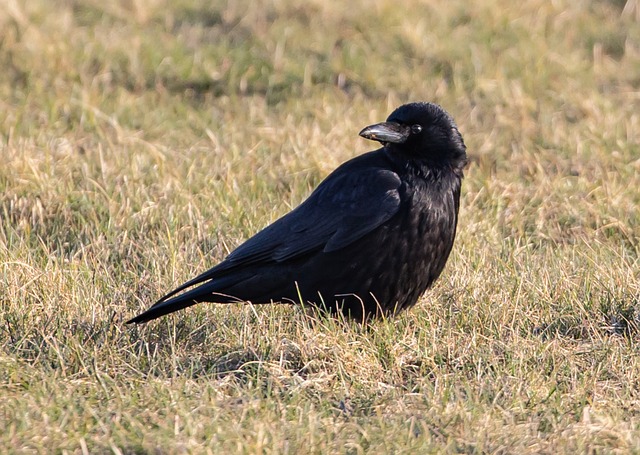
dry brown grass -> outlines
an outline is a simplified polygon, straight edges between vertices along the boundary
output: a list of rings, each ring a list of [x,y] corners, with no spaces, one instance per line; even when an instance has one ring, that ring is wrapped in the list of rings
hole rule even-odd
[[[636,1],[591,1],[465,2],[336,2],[248,1],[220,2],[151,0],[106,2],[91,0],[2,0],[0,6],[0,238],[0,452],[428,453],[457,452],[537,453],[630,452],[640,447],[638,329],[640,318],[640,4]],[[414,99],[440,102],[457,119],[472,157],[464,185],[459,236],[444,276],[415,309],[396,319],[363,326],[324,317],[312,317],[295,308],[202,305],[140,328],[121,324],[171,287],[217,262],[244,239],[303,200],[323,177],[341,162],[372,147],[356,135],[362,126],[382,119],[397,105]]]

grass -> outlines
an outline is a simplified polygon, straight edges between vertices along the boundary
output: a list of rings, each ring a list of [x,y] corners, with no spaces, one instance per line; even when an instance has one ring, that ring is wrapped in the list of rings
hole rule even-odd
[[[0,328],[0,452],[166,453],[561,453],[632,452],[640,446],[639,383],[640,258],[640,2],[628,1],[426,2],[335,2],[154,0],[106,3],[93,0],[6,1],[0,13]],[[440,102],[457,120],[472,157],[464,184],[458,239],[444,275],[411,312],[366,327],[322,316],[312,317],[297,308],[203,305],[137,328],[122,323],[172,287],[219,261],[240,242],[302,201],[334,166],[374,146],[356,137],[363,125],[382,120],[395,106],[414,99]]]

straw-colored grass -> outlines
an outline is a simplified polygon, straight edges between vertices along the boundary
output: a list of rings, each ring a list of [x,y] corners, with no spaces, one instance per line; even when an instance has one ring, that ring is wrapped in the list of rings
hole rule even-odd
[[[149,0],[104,2],[96,0],[1,0],[0,11],[0,452],[113,453],[557,453],[630,452],[640,447],[640,361],[638,343],[640,316],[640,1],[367,1],[343,2]],[[410,312],[365,327],[287,306],[200,305],[142,327],[122,324],[171,288],[218,262],[239,243],[298,204],[337,164],[376,146],[356,136],[362,126],[384,119],[395,106],[417,99],[441,103],[457,120],[472,157],[464,184],[458,239],[444,275]]]

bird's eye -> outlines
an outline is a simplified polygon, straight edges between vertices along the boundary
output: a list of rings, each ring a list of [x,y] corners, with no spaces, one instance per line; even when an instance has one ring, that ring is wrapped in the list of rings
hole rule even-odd
[[[418,124],[414,124],[416,125],[411,126],[411,133],[414,134],[419,134],[422,130],[422,126]]]

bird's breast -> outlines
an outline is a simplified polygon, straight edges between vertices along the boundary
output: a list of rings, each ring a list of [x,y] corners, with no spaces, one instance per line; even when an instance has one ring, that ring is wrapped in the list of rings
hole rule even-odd
[[[381,272],[380,286],[387,288],[377,291],[381,294],[388,294],[387,299],[397,305],[396,311],[412,306],[417,300],[441,273],[449,256],[455,238],[458,210],[459,191],[460,185],[428,185],[428,182],[419,182],[412,185],[407,185],[404,199],[405,209],[400,211],[387,230],[387,241],[382,253],[387,257],[386,263],[393,264],[396,273]]]

